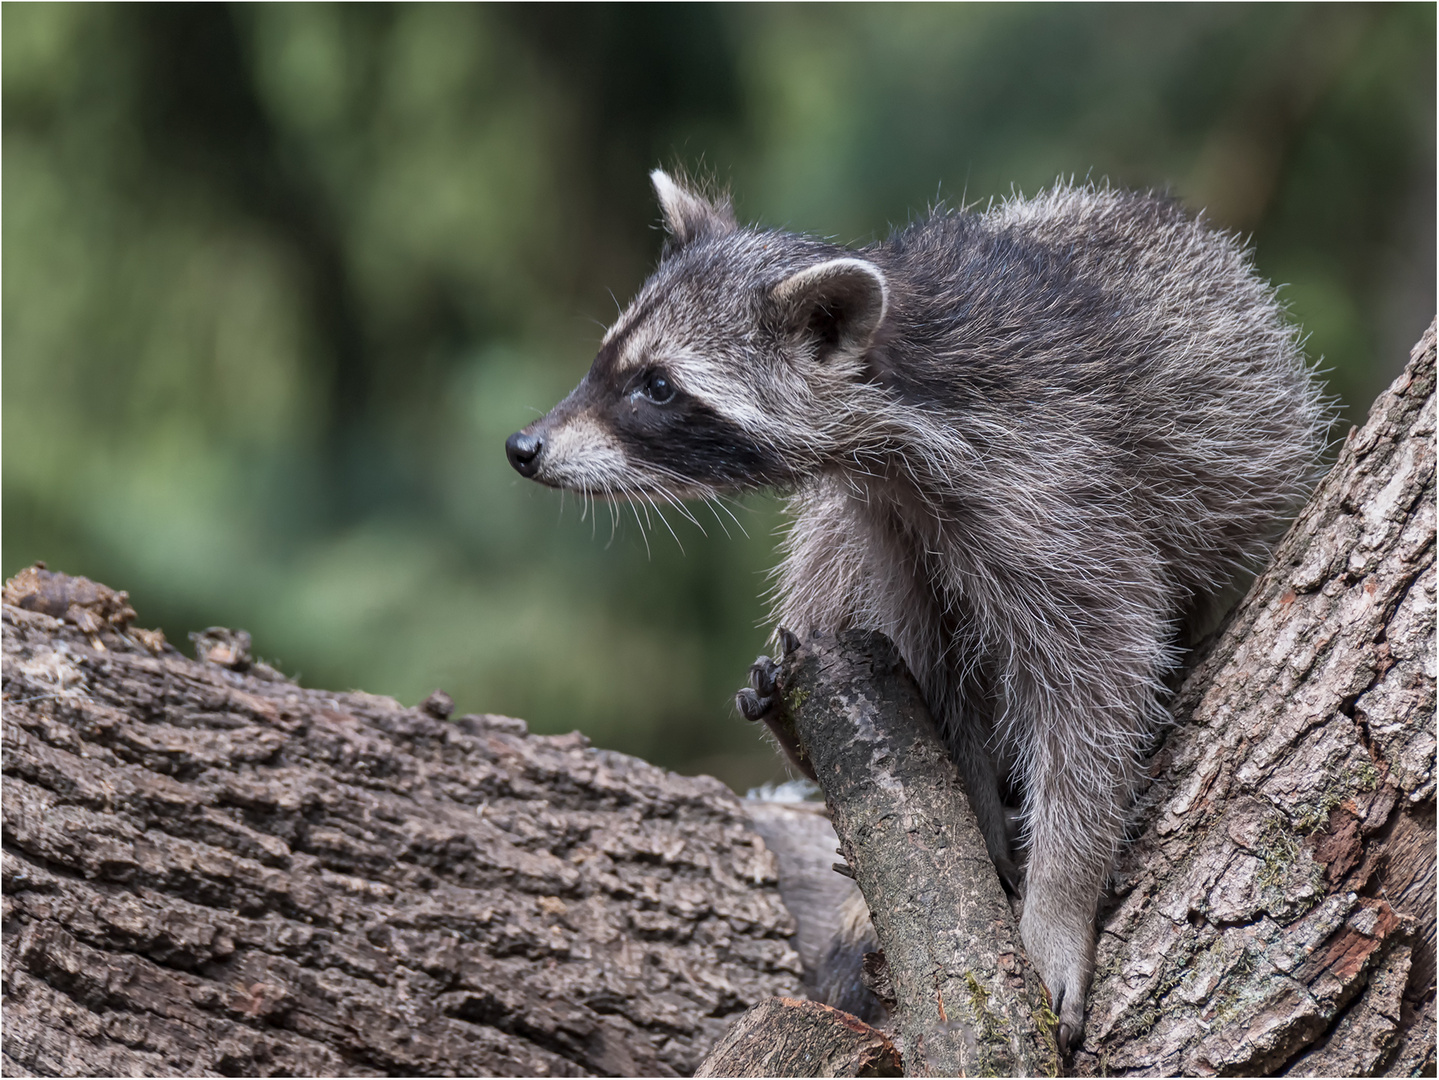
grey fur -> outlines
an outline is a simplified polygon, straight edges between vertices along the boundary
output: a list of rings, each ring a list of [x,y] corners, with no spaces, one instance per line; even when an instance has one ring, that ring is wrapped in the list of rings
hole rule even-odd
[[[1030,957],[1052,993],[1065,1040],[1078,1037],[1093,964],[1095,916],[1147,748],[1165,714],[1163,680],[1177,665],[1186,622],[1237,573],[1259,561],[1316,476],[1329,411],[1270,287],[1256,275],[1243,244],[1156,196],[1063,183],[1033,198],[1014,197],[980,213],[939,211],[858,252],[782,231],[738,227],[727,207],[660,174],[656,179],[672,238],[657,270],[610,331],[590,373],[566,400],[522,433],[538,451],[521,471],[551,485],[654,503],[770,485],[789,491],[792,521],[773,597],[776,625],[798,629],[876,628],[893,638],[921,685],[960,767],[995,862],[1013,868],[1004,804],[1020,805],[1025,862],[1021,931]]]

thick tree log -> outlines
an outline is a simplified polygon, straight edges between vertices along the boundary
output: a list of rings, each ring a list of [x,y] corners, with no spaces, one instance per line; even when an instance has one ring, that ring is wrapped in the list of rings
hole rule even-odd
[[[741,802],[717,781],[671,774],[626,756],[591,749],[580,735],[538,738],[504,717],[445,719],[449,704],[440,694],[418,709],[360,693],[307,691],[254,664],[248,673],[186,660],[156,634],[127,628],[133,614],[122,596],[83,580],[27,572],[7,587],[4,620],[4,1071],[9,1075],[689,1074],[735,1016],[768,996],[800,992],[798,959],[788,941],[793,925],[776,889],[775,859],[752,829]],[[201,653],[235,668],[249,667],[243,640],[222,634],[201,637]]]
[[[1083,1075],[1386,1075],[1434,1074],[1435,894],[1435,329],[1431,325],[1401,378],[1376,402],[1365,428],[1350,433],[1340,456],[1213,647],[1191,671],[1174,700],[1175,726],[1152,768],[1153,785],[1136,809],[1135,840],[1120,860],[1116,904],[1104,923],[1085,1040],[1070,1066]],[[894,990],[906,1072],[1031,1072],[1051,1066],[1034,1037],[1035,992],[1013,952],[1017,934],[972,819],[917,693],[885,642],[844,634],[808,642],[784,660],[778,680],[790,723],[826,794],[848,861],[868,899]],[[984,992],[957,1009],[971,975]]]

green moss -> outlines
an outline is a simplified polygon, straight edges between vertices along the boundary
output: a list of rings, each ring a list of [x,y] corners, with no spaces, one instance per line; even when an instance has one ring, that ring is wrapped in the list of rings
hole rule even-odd
[[[1193,972],[1189,969],[1179,969],[1176,965],[1169,970],[1159,983],[1154,994],[1155,999],[1161,999],[1182,982]]]
[[[1031,1015],[1039,1037],[1041,1049],[1040,1074],[1047,1077],[1058,1077],[1060,1064],[1057,1037],[1058,1018],[1047,1002],[1041,1004]]]
[[[1225,1024],[1236,1018],[1241,1012],[1241,1007],[1249,1002],[1252,990],[1247,994],[1244,979],[1254,971],[1256,964],[1255,955],[1251,950],[1245,949],[1240,953],[1224,975],[1221,985],[1231,988],[1215,1002],[1215,1014],[1211,1023],[1215,1025]]]
[[[1382,776],[1372,760],[1365,759],[1351,769],[1349,773],[1353,786],[1361,792],[1373,792],[1378,786]]]
[[[970,1008],[975,1020],[977,1037],[983,1043],[1004,1044],[1004,1022],[989,1009],[989,993],[972,972],[966,971],[965,980],[970,996]]]
[[[1128,1014],[1115,1028],[1122,1042],[1127,1042],[1145,1035],[1154,1027],[1161,1015],[1159,1009],[1152,1004],[1148,1004],[1140,1011]]]
[[[1371,759],[1366,758],[1349,767],[1325,786],[1315,801],[1300,804],[1292,814],[1295,829],[1302,834],[1311,833],[1325,826],[1332,811],[1353,796],[1375,791],[1383,777]]]
[[[1294,836],[1294,828],[1282,817],[1276,816],[1269,819],[1254,849],[1255,854],[1261,859],[1262,865],[1255,879],[1262,888],[1279,889],[1288,877],[1291,868],[1301,851],[1300,845]]]

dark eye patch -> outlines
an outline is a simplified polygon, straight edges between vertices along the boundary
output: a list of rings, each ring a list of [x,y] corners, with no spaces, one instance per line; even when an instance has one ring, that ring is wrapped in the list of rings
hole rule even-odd
[[[782,458],[773,448],[758,445],[750,435],[699,401],[676,391],[664,409],[623,407],[613,417],[611,429],[634,461],[654,467],[656,471],[692,482],[733,490],[785,484],[789,477]]]

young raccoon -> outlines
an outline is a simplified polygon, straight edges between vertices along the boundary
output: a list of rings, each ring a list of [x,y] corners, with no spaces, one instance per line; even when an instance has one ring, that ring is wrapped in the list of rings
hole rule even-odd
[[[551,486],[608,496],[679,499],[770,486],[789,492],[792,522],[778,574],[776,625],[797,630],[879,629],[894,641],[921,686],[962,775],[996,865],[1015,872],[1005,804],[1017,805],[1024,858],[1022,940],[1052,997],[1066,1051],[1079,1037],[1094,960],[1096,915],[1149,739],[1165,717],[1163,678],[1175,668],[1188,619],[1239,570],[1257,563],[1314,477],[1329,413],[1270,287],[1256,275],[1243,245],[1156,196],[1064,183],[1031,199],[1012,198],[981,213],[938,211],[859,251],[788,232],[738,226],[727,200],[713,200],[657,170],[651,175],[669,234],[658,268],[607,334],[589,372],[568,398],[507,441],[508,459],[521,474]],[[742,691],[741,708],[753,717],[770,703]]]

